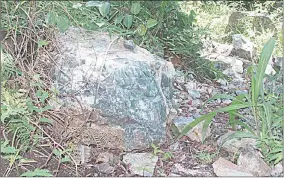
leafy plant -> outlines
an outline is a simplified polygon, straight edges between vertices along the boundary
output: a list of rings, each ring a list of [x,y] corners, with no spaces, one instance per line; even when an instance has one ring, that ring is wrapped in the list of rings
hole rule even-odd
[[[37,168],[36,169],[32,171],[28,171],[22,174],[21,173],[21,177],[51,177],[53,176],[50,172],[49,170]]]
[[[203,151],[201,152],[197,155],[198,158],[206,163],[211,163],[213,159],[216,155],[215,153],[211,154]]]

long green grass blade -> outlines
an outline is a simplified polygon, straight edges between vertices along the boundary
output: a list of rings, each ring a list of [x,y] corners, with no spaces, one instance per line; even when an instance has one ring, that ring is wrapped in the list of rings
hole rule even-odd
[[[182,131],[181,132],[181,133],[177,139],[179,139],[183,136],[195,126],[201,122],[209,118],[213,118],[217,113],[215,112],[211,112],[196,119],[192,122],[184,127]]]
[[[205,139],[207,130],[210,125],[211,122],[214,116],[215,115],[211,115],[207,118],[206,118],[203,124],[202,133],[202,144],[203,144]]]
[[[254,94],[254,104],[256,104],[258,96],[259,96],[259,92],[260,92],[263,86],[262,86],[266,68],[267,68],[267,65],[270,59],[275,46],[275,38],[272,38],[268,40],[268,41],[264,46],[262,50],[262,51],[258,65],[255,79]]]
[[[224,107],[216,110],[216,112],[226,112],[239,109],[246,108],[251,106],[251,104],[247,103],[243,103],[245,104],[236,104]]]

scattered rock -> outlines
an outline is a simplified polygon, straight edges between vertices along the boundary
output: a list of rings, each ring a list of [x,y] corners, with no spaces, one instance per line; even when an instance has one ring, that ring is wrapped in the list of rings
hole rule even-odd
[[[171,171],[176,174],[181,174],[183,176],[194,176],[199,175],[197,174],[201,172],[198,170],[189,169],[185,168],[182,164],[178,164],[178,163],[174,165],[174,169]]]
[[[97,158],[96,162],[97,164],[106,163],[113,164],[114,160],[114,157],[112,153],[106,152],[102,152],[104,153],[100,153]]]
[[[148,148],[153,141],[157,143],[163,142],[166,138],[165,120],[166,116],[166,105],[170,109],[172,105],[173,88],[172,83],[175,74],[175,70],[171,62],[166,61],[153,55],[145,49],[136,46],[134,51],[126,49],[122,38],[113,44],[113,40],[119,37],[114,35],[111,38],[107,33],[91,32],[76,28],[70,28],[64,33],[57,34],[56,38],[61,55],[57,60],[59,68],[55,67],[53,76],[54,84],[61,94],[71,95],[77,98],[81,103],[101,110],[103,115],[107,120],[109,125],[119,126],[125,130],[124,139],[125,148],[128,152],[134,149],[143,149]],[[70,97],[59,98],[64,105],[79,105]]]
[[[130,171],[141,176],[153,176],[154,171],[156,164],[157,160],[158,162],[158,157],[150,153],[129,153],[123,156],[123,162],[129,165],[129,169],[132,170]]]
[[[242,170],[239,166],[234,164],[229,161],[225,160],[224,158],[220,157],[218,160],[213,163],[213,167],[214,171],[215,174],[220,177],[221,176],[228,176],[226,177],[233,176],[253,176],[253,174],[249,173],[246,172]]]
[[[243,138],[241,139],[231,139],[224,143],[222,147],[223,148],[230,152],[234,153],[239,152],[240,148],[249,145],[254,146],[252,147],[256,148],[256,140],[251,138]],[[223,142],[230,134],[235,133],[232,131],[230,131],[225,134],[219,137],[217,141],[217,144],[220,146]]]
[[[202,142],[202,131],[203,123],[205,122],[201,122],[190,130],[186,135],[187,136],[192,140],[200,142]],[[180,132],[182,131],[184,127],[194,121],[193,117],[176,117],[173,122]],[[211,130],[209,126],[208,128],[205,137],[205,139],[210,136]]]
[[[247,94],[248,94],[248,91],[246,90],[237,90],[235,91],[236,95]]]
[[[241,169],[254,175],[255,176],[270,176],[271,170],[271,168],[265,163],[261,157],[261,155],[253,146],[249,145],[247,145],[241,152],[241,153],[237,161],[237,163]]]
[[[240,57],[248,60],[252,60],[256,53],[256,50],[253,43],[246,38],[241,34],[234,34],[236,35],[232,35],[233,41],[233,47],[234,47],[232,51],[231,50],[231,55]]]
[[[283,171],[283,167],[282,162],[280,162],[276,165],[275,166],[272,170],[271,172],[271,176],[277,177],[281,177],[279,176],[283,177],[284,175]]]
[[[222,103],[227,104],[227,105],[232,103],[232,100],[226,99],[227,100],[223,100]]]
[[[107,163],[103,163],[99,164],[96,164],[94,168],[97,169],[95,170],[103,174],[109,174],[113,173],[115,169],[113,169],[115,168],[109,165],[111,164]]]
[[[200,98],[201,96],[200,92],[196,90],[190,90],[188,91],[189,95],[193,98],[191,99],[195,99],[193,100]]]
[[[226,86],[228,83],[228,81],[224,79],[219,79],[218,78],[217,83],[219,83],[224,86]]]

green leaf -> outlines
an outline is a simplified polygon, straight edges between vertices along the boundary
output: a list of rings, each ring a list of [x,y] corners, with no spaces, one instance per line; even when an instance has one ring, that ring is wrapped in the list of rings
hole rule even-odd
[[[196,119],[192,122],[185,126],[181,132],[181,133],[178,138],[179,139],[183,136],[194,127],[201,122],[207,119],[212,118],[215,116],[216,116],[217,113],[215,112],[211,112]]]
[[[50,12],[47,14],[46,21],[45,19],[46,24],[51,25],[55,25],[56,23],[56,14],[54,12]]]
[[[89,1],[86,3],[86,7],[100,7],[101,5],[101,1]]]
[[[39,122],[42,123],[47,123],[52,124],[53,121],[47,118],[43,118],[43,117],[39,119]]]
[[[141,6],[139,2],[135,2],[137,3],[132,4],[131,11],[131,13],[135,15],[139,14],[140,10],[141,10]]]
[[[141,36],[144,36],[146,34],[147,30],[146,26],[142,24],[140,24],[137,29],[137,33]]]
[[[207,130],[212,120],[215,115],[209,115],[208,118],[206,118],[203,124],[202,133],[202,145],[204,142]]]
[[[243,104],[237,104],[224,107],[216,110],[216,112],[226,112],[239,109],[246,108],[251,106],[251,104],[247,103]]]
[[[277,158],[274,162],[274,164],[278,164],[279,162],[283,160],[283,153],[279,153],[278,155],[277,153]]]
[[[53,149],[54,156],[55,154],[57,157],[61,157],[62,153],[61,151],[57,149]]]
[[[120,24],[122,21],[124,17],[124,16],[121,15],[119,16],[115,19],[115,24]]]
[[[235,120],[235,123],[243,127],[250,132],[250,133],[255,134],[253,130],[250,126],[245,123],[238,120]]]
[[[128,29],[132,26],[132,22],[133,18],[132,15],[126,15],[123,21],[124,26]]]
[[[69,22],[68,18],[62,16],[58,16],[57,19],[57,20],[56,24],[59,29],[60,32],[62,33],[66,31],[69,27]]]
[[[99,8],[99,10],[100,14],[104,17],[107,17],[110,11],[110,3],[108,2],[103,2]]]
[[[276,153],[284,151],[283,150],[283,148],[282,147],[278,147],[270,151],[270,153]]]
[[[71,162],[71,159],[67,156],[66,156],[60,160],[61,163],[70,162]]]
[[[157,20],[153,19],[149,19],[147,22],[146,26],[147,28],[151,28],[157,25]]]
[[[49,44],[46,40],[39,40],[38,43],[38,48],[42,48],[40,47],[45,46]]]
[[[33,171],[28,171],[22,174],[21,173],[21,177],[50,177],[54,176],[49,172],[49,170],[37,168]]]
[[[262,51],[258,65],[257,70],[257,72],[255,77],[254,90],[253,101],[256,105],[259,94],[263,87],[263,80],[265,73],[265,71],[267,67],[267,65],[270,59],[275,46],[275,38],[270,38],[264,46],[262,50]]]
[[[42,95],[40,97],[40,102],[43,103],[44,103],[46,99],[47,99],[49,95],[48,96],[48,92],[44,91],[42,91]]]
[[[9,143],[9,142],[7,139],[5,142],[1,143],[1,151],[0,149],[1,153],[6,154],[15,154],[17,150],[15,147],[12,147],[8,145]]]

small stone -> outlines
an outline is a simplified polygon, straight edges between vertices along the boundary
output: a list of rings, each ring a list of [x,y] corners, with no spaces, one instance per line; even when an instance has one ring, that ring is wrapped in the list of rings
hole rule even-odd
[[[271,170],[271,168],[265,163],[261,157],[261,154],[254,148],[250,145],[247,145],[242,151],[237,161],[237,163],[241,169],[254,175],[255,176],[262,176],[260,177],[266,176],[270,176]]]
[[[134,42],[132,41],[134,40],[125,40],[124,39],[123,44],[125,48],[130,50],[134,50],[136,46]]]
[[[284,176],[283,169],[283,167],[282,162],[280,162],[276,165],[275,166],[272,170],[271,172],[271,176],[277,177],[281,176],[282,178]]]
[[[95,169],[99,172],[105,174],[109,174],[113,173],[115,169],[113,168],[115,167],[110,166],[109,163],[100,163],[102,164],[97,164],[95,165]]]
[[[195,90],[188,90],[189,95],[193,98],[191,99],[197,99],[201,97],[201,95],[199,91]]]
[[[218,83],[222,85],[222,86],[226,86],[228,83],[228,81],[224,79],[218,79],[217,82]]]
[[[169,177],[180,177],[182,176],[174,173],[171,173],[170,172]]]
[[[223,100],[222,103],[227,104],[227,105],[232,103],[232,100],[230,100],[226,99],[228,100]]]
[[[123,162],[130,166],[129,167],[130,171],[141,176],[153,176],[154,171],[156,164],[157,160],[158,162],[158,157],[150,153],[129,153],[123,156]]]
[[[185,174],[187,176],[195,176],[200,172],[197,170],[189,169],[185,168],[182,164],[178,164],[178,163],[174,165],[174,171],[172,172],[178,173],[182,173],[183,175]]]
[[[97,164],[106,163],[113,164],[114,158],[112,153],[104,152],[99,154],[97,159],[96,162]]]
[[[253,59],[256,53],[256,50],[253,43],[242,35],[243,34],[234,34],[236,35],[232,35],[233,41],[233,47],[234,47],[232,51],[231,50],[231,55],[236,56],[249,60]]]
[[[213,163],[213,166],[214,172],[218,177],[223,176],[229,177],[230,176],[253,176],[253,174],[242,171],[240,167],[234,164],[229,161],[225,160],[224,158],[220,157],[218,160]]]
[[[198,99],[196,99],[192,101],[192,105],[195,106],[201,106],[202,105],[202,101]]]
[[[248,91],[246,90],[237,90],[235,91],[236,95],[247,94],[248,94]]]

